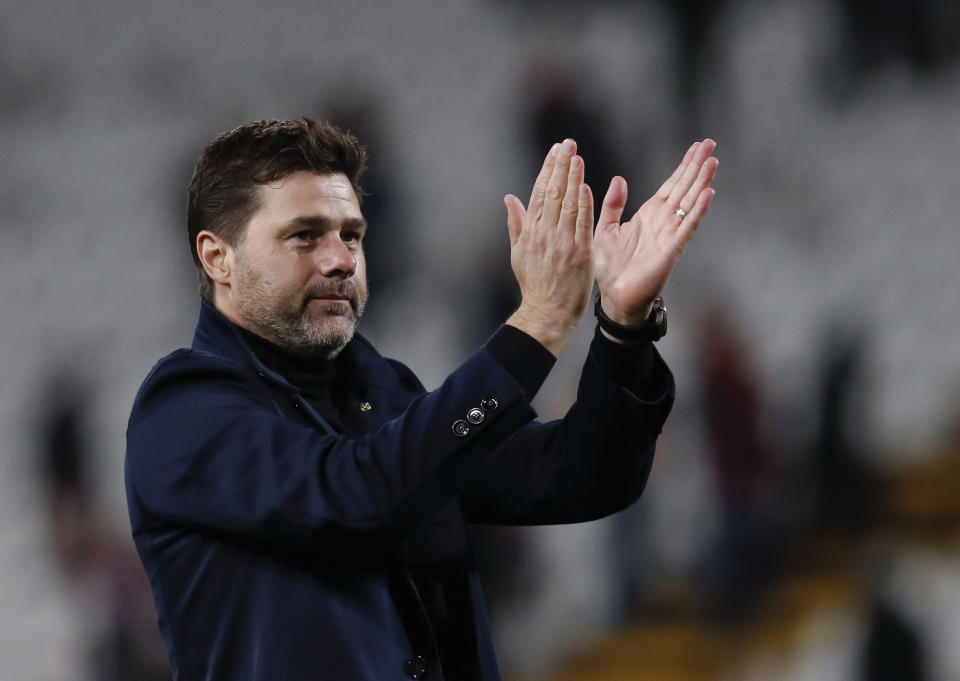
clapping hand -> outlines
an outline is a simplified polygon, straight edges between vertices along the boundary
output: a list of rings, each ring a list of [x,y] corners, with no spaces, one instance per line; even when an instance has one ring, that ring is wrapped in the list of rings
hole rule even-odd
[[[624,325],[642,324],[651,312],[654,299],[661,293],[669,276],[707,211],[715,191],[710,187],[719,162],[712,154],[716,144],[709,139],[692,145],[675,171],[652,197],[645,202],[628,222],[620,223],[627,197],[627,183],[622,177],[614,177],[604,198],[594,238],[596,276],[604,313],[613,320]]]
[[[530,334],[556,355],[579,322],[587,308],[593,281],[593,195],[584,181],[584,160],[577,155],[575,141],[568,139],[561,144],[555,144],[547,156],[533,188],[527,209],[515,195],[505,196],[511,249],[511,264],[520,287],[522,299],[519,309],[506,322]]]

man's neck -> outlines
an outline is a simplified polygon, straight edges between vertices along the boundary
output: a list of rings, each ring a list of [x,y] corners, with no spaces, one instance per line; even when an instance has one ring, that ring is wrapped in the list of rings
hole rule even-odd
[[[302,388],[320,382],[326,383],[332,380],[334,374],[333,361],[315,357],[308,357],[284,347],[266,338],[228,316],[220,307],[214,304],[214,308],[235,328],[244,342],[264,365],[286,378],[292,384]]]

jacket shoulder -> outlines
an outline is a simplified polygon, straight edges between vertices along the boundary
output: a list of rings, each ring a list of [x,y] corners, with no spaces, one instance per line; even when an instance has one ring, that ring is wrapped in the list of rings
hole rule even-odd
[[[400,361],[390,358],[384,358],[403,387],[408,390],[415,392],[425,392],[426,390],[422,383],[413,371]]]
[[[413,371],[400,361],[381,355],[367,338],[357,333],[350,343],[351,364],[362,367],[365,382],[384,388],[391,389],[395,387],[397,380],[405,390],[417,393],[426,392],[425,387]]]
[[[225,382],[234,384],[239,388],[244,388],[244,392],[256,393],[253,381],[255,374],[251,375],[250,369],[231,359],[202,350],[191,348],[180,348],[162,358],[152,367],[140,387],[135,398],[129,424],[136,422],[143,413],[147,406],[171,390],[177,391],[187,389],[202,390],[202,386]]]

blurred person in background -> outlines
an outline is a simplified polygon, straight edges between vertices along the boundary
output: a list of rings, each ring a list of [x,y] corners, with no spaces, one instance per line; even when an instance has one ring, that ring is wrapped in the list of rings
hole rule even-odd
[[[712,139],[692,145],[677,170],[628,222],[620,223],[628,188],[620,176],[611,180],[594,234],[593,198],[573,139],[552,145],[526,207],[513,194],[506,197],[512,266],[521,290],[521,305],[482,347],[430,393],[404,364],[382,357],[355,329],[367,299],[361,181],[367,154],[356,138],[329,124],[305,120],[251,122],[216,138],[203,150],[191,181],[187,230],[200,279],[201,309],[192,347],[169,354],[152,369],[136,397],[127,432],[126,485],[133,536],[151,584],[175,679],[187,680],[346,679],[499,679],[490,633],[465,531],[465,523],[527,524],[583,521],[605,516],[635,502],[645,486],[658,434],[674,400],[674,379],[651,343],[667,331],[660,292],[710,204],[716,162]],[[538,424],[530,403],[587,307],[596,278],[598,327],[581,375],[578,401],[561,420]]]
[[[869,336],[867,330],[837,319],[830,326],[822,342],[819,376],[816,398],[817,422],[811,457],[812,479],[816,502],[814,530],[853,537],[861,535],[879,519],[879,475],[870,462],[875,459],[863,450],[860,421],[866,392],[864,388]]]
[[[715,304],[709,307],[703,319],[699,357],[701,376],[700,402],[712,471],[721,511],[717,533],[703,565],[709,615],[727,621],[741,619],[750,614],[750,606],[774,569],[777,527],[781,526],[785,493],[780,482],[774,452],[764,428],[763,388],[750,363],[750,346],[735,328],[734,322],[724,305]]]
[[[64,577],[80,599],[85,612],[87,649],[82,665],[81,678],[93,681],[166,681],[170,677],[164,661],[163,647],[153,622],[153,612],[148,585],[128,540],[112,529],[97,505],[90,472],[93,451],[86,425],[92,389],[71,373],[55,372],[43,395],[43,408],[36,410],[41,416],[36,428],[39,438],[41,483],[46,493],[49,535],[55,559]]]

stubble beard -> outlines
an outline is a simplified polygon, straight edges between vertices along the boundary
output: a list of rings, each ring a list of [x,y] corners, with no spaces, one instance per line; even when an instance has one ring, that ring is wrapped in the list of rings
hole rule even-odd
[[[357,324],[366,306],[366,301],[354,280],[332,280],[313,285],[303,295],[295,296],[278,294],[273,281],[255,270],[241,258],[237,263],[237,289],[236,310],[245,327],[260,336],[292,353],[307,359],[331,360],[341,352],[354,336]],[[331,295],[347,296],[348,300],[324,300],[319,298]]]

